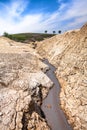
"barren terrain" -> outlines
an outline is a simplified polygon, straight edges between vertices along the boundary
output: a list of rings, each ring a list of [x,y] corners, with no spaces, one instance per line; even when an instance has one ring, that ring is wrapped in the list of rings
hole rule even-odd
[[[21,44],[23,43],[18,43],[8,39],[9,38],[0,37],[0,130],[39,130],[43,129],[44,130],[48,130],[50,129],[48,125],[47,124],[46,120],[42,117],[41,110],[40,106],[42,102],[42,99],[45,98],[49,90],[52,86],[53,85],[52,81],[40,70],[46,71],[45,70],[49,67],[43,63],[38,59],[42,58],[36,53],[36,51],[31,48],[27,45]]]
[[[48,39],[41,42],[37,43],[37,49],[39,54],[45,58],[47,58],[50,62],[52,64],[57,68],[56,73],[56,75],[60,83],[61,87],[61,91],[60,95],[61,105],[62,108],[66,114],[68,118],[68,122],[71,124],[72,124],[74,130],[87,130],[87,24],[85,24],[82,28],[77,30],[65,32],[64,34],[54,36],[54,37]]]
[[[56,67],[56,76],[61,86],[60,99],[61,107],[65,113],[67,117],[68,122],[72,125],[74,130],[87,130],[87,23],[82,28],[77,30],[65,32],[64,34],[56,35],[40,42],[36,42],[34,45],[25,44],[18,42],[14,41],[4,37],[0,37],[0,130],[51,130],[47,122],[42,113],[41,107],[42,101],[47,95],[50,89],[53,85],[53,82],[48,78],[44,72],[50,68],[40,60],[44,58],[48,59],[50,63]]]

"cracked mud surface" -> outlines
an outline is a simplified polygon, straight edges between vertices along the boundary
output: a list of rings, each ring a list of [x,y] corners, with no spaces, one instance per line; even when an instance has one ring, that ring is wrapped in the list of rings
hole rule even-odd
[[[87,130],[87,24],[85,24],[81,29],[73,31],[70,31],[60,35],[57,35],[49,39],[45,40],[42,42],[37,43],[37,51],[28,46],[30,45],[18,43],[8,39],[9,38],[0,37],[0,130],[41,130],[41,129],[45,130],[49,130],[50,128],[47,124],[46,120],[43,118],[45,117],[43,112],[40,108],[41,102],[42,104],[42,99],[46,97],[50,88],[52,87],[53,83],[43,72],[50,68],[39,60],[43,58],[41,57],[47,58],[50,62],[52,64],[57,68],[56,73],[57,78],[58,78],[62,88],[61,89],[60,97],[61,105],[62,108],[66,114],[68,118],[68,122],[73,125],[73,129],[76,130]],[[48,104],[47,108],[51,108],[52,107]],[[39,54],[37,52],[38,50]]]
[[[14,42],[6,38],[2,37],[0,37],[0,130],[39,130],[43,129],[44,130],[48,130],[50,129],[44,117],[44,115],[40,107],[43,98],[45,98],[48,93],[49,89],[51,88],[53,84],[52,81],[40,70],[44,70],[45,71],[48,66],[43,63],[38,59],[41,58],[34,50],[27,45],[22,45],[24,44]],[[25,51],[26,49],[26,53]]]

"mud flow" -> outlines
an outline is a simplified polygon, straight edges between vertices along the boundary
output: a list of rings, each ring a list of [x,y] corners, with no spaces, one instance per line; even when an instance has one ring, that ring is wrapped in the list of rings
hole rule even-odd
[[[50,67],[50,68],[46,73],[49,78],[53,81],[54,85],[52,89],[50,90],[48,95],[44,100],[42,105],[42,109],[46,117],[46,119],[48,123],[52,130],[72,130],[72,128],[68,123],[66,118],[63,112],[60,107],[60,102],[59,98],[60,86],[58,81],[56,77],[54,71],[57,69],[49,63],[48,60],[45,59],[45,60],[42,61]]]

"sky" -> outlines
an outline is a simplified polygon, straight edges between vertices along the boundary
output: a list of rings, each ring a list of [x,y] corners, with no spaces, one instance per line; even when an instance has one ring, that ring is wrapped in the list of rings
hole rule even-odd
[[[63,32],[68,31],[66,30],[71,30],[79,28],[84,24],[87,22],[87,0],[0,0],[0,34],[1,36],[4,32],[8,32],[10,34],[19,33],[30,32],[44,33],[44,32],[46,29],[48,33],[53,33],[51,32],[56,31],[57,34],[59,29],[60,30]]]

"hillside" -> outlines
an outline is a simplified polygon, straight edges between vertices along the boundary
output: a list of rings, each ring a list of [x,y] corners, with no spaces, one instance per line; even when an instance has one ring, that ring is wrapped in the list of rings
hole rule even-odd
[[[45,38],[49,38],[55,35],[56,34],[52,34],[38,33],[23,33],[15,34],[11,34],[5,33],[5,36],[9,38],[18,42],[29,43],[37,41],[41,41],[45,39]]]
[[[52,64],[57,68],[56,71],[56,75],[60,83],[61,87],[60,99],[62,108],[65,112],[68,118],[68,121],[73,125],[73,129],[76,130],[87,130],[87,24],[86,24],[80,29],[76,30],[67,32],[63,34],[59,35],[57,35],[49,39],[47,39],[38,43],[37,44],[37,50],[40,55],[49,60],[51,64]]]

